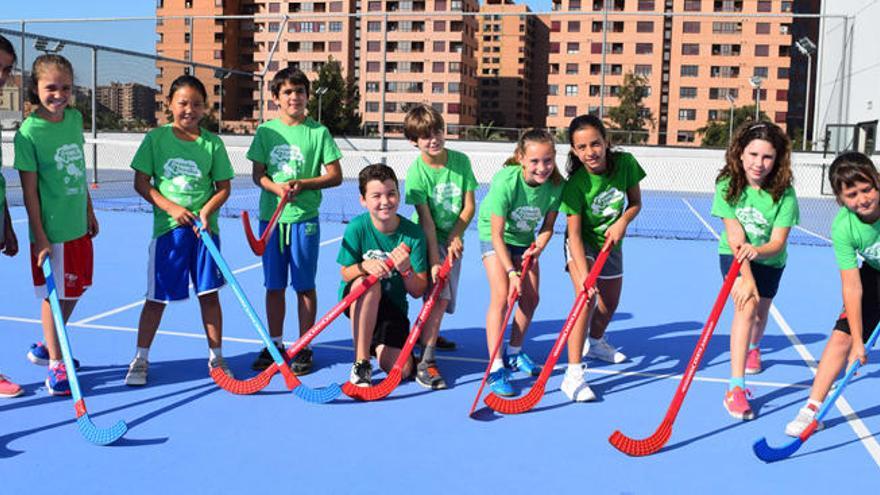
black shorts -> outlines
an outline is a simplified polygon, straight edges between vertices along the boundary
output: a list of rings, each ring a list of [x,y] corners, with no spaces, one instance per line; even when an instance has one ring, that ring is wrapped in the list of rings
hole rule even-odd
[[[752,261],[750,266],[760,298],[773,299],[777,293],[784,267],[779,268],[766,265]],[[719,259],[722,276],[726,276],[733,262],[734,258],[732,255],[720,254]]]
[[[862,334],[863,342],[867,343],[871,334],[880,321],[880,272],[872,268],[866,263],[863,264],[859,271],[863,293],[861,302],[862,316]],[[850,335],[849,325],[844,308],[835,324],[834,329]]]
[[[371,347],[371,354],[375,354],[375,348],[380,345],[390,346],[399,349],[403,348],[408,337],[410,327],[410,323],[407,315],[383,293],[379,303],[377,314],[376,325],[373,332]],[[350,283],[344,288],[343,297],[348,295],[352,284]],[[348,307],[344,312],[347,317],[351,317],[350,316]]]

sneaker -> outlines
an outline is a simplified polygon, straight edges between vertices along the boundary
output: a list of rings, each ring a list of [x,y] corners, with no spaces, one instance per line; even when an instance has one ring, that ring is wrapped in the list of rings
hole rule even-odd
[[[442,351],[452,351],[456,350],[457,346],[455,342],[444,338],[444,337],[438,335],[435,346],[437,350]]]
[[[48,366],[50,361],[49,353],[43,342],[39,342],[32,344],[27,354],[28,360],[34,364],[41,366]],[[80,370],[80,364],[78,360],[74,358],[73,361],[75,370]]]
[[[615,364],[621,363],[627,360],[627,357],[608,342],[604,335],[601,339],[596,339],[588,338],[583,356],[586,357],[596,359]]]
[[[296,355],[290,365],[292,372],[296,375],[304,375],[309,373],[312,371],[313,363],[313,353],[312,349],[304,348]]]
[[[251,368],[255,371],[262,371],[274,364],[274,360],[268,350],[265,346],[260,352],[256,359],[253,362]],[[285,350],[283,346],[275,346],[284,357]]]
[[[814,410],[807,406],[800,409],[796,417],[786,425],[785,434],[792,437],[799,437],[815,418],[818,412],[817,410]],[[820,421],[817,426],[817,430],[820,430],[824,428],[824,424]]]
[[[751,396],[751,391],[748,389],[744,390],[738,386],[731,390],[727,390],[723,403],[724,407],[733,418],[744,420],[750,420],[754,418],[754,414],[749,404],[747,396]]]
[[[435,361],[431,361],[429,362],[422,362],[417,365],[416,372],[415,381],[421,386],[428,389],[435,390],[446,389],[447,385],[440,373]]]
[[[586,365],[582,363],[578,372],[572,372],[571,368],[567,369],[561,387],[562,392],[571,400],[575,402],[587,402],[595,400],[596,396],[587,383],[586,379],[587,369]]]
[[[62,363],[48,370],[48,376],[45,383],[49,394],[53,396],[69,396],[71,393],[67,376],[65,365]]]
[[[367,387],[371,385],[372,368],[370,361],[365,359],[366,360],[360,360],[353,363],[349,381],[354,385],[360,387]]]
[[[760,348],[755,348],[748,351],[746,358],[745,374],[759,374],[762,370],[762,366],[760,352]]]
[[[512,371],[521,371],[530,376],[536,376],[540,373],[541,369],[528,355],[521,351],[518,353],[513,355],[507,356],[506,364]]]
[[[235,377],[222,356],[216,356],[218,357],[211,358],[208,363],[209,371],[219,367],[228,377],[233,378]]]
[[[147,375],[149,363],[146,359],[136,357],[130,364],[125,379],[125,384],[129,386],[144,386],[147,381]]]
[[[507,396],[507,397],[515,395],[515,391],[510,381],[510,376],[511,372],[506,368],[502,368],[489,374],[488,383],[492,391],[499,396]]]
[[[20,395],[24,392],[21,387],[13,382],[7,377],[4,375],[0,374],[0,397],[5,398],[12,398]]]

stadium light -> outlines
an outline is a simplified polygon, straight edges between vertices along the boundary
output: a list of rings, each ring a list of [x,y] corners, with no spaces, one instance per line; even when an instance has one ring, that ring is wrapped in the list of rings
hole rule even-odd
[[[729,120],[729,138],[728,143],[732,142],[733,126],[734,116],[735,98],[729,90],[726,95],[726,100],[730,103]]]
[[[214,73],[214,77],[219,80],[218,109],[218,134],[222,133],[222,127],[223,119],[222,115],[223,107],[223,96],[224,92],[223,83],[224,80],[231,76],[231,72],[223,69],[215,69]]]
[[[750,78],[749,81],[750,85],[755,89],[755,101],[756,105],[755,118],[755,122],[758,122],[760,118],[760,113],[761,85],[763,81],[762,77],[755,75]]]
[[[315,93],[318,97],[318,120],[319,124],[321,122],[322,110],[322,98],[325,93],[327,93],[328,89],[327,87],[318,87],[315,91]]]
[[[803,129],[802,146],[802,150],[806,150],[807,142],[807,130],[809,121],[810,101],[812,54],[816,51],[817,47],[813,41],[805,36],[795,42],[795,45],[801,54],[808,58],[807,71],[805,103]]]
[[[61,41],[50,41],[44,38],[38,38],[34,43],[33,47],[39,51],[45,52],[43,54],[57,53],[61,52],[65,46],[65,42]]]

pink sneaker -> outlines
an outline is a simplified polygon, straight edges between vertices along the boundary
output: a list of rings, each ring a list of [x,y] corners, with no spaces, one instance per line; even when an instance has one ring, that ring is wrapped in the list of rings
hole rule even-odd
[[[760,352],[760,348],[755,348],[748,351],[746,359],[745,374],[759,374],[762,370],[762,366]]]
[[[23,391],[20,386],[16,384],[11,381],[4,375],[0,374],[0,397],[5,398],[12,398],[21,395]]]
[[[751,390],[744,390],[738,386],[733,389],[726,392],[723,404],[725,408],[732,417],[743,420],[750,420],[754,418],[754,414],[748,402],[747,396],[751,397]]]

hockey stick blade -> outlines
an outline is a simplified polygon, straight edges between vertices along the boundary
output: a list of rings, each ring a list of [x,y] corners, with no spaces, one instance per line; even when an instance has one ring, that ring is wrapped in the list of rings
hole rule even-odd
[[[342,392],[341,388],[338,384],[334,383],[322,388],[311,388],[301,383],[300,385],[293,389],[293,393],[298,397],[303,400],[311,403],[315,403],[319,404],[328,403],[336,399]]]
[[[634,439],[627,436],[617,429],[609,438],[609,442],[616,448],[627,455],[636,457],[654,454],[665,446],[672,434],[672,422],[664,420],[655,432],[651,436],[644,439]]]
[[[63,361],[67,371],[67,375],[76,414],[78,427],[83,437],[94,445],[110,445],[119,439],[126,433],[128,428],[125,422],[120,420],[110,428],[101,428],[94,425],[89,416],[81,392],[73,360],[65,323],[62,316],[62,312],[56,286],[54,280],[50,260],[48,256],[43,260],[42,269],[46,284],[51,311],[59,344],[61,348]]]
[[[762,437],[753,444],[753,451],[758,458],[766,462],[775,462],[790,457],[799,449],[803,442],[799,437],[780,447],[772,447],[767,443],[766,438]]]
[[[219,367],[215,367],[210,370],[210,374],[214,382],[222,389],[237,395],[250,395],[258,392],[266,388],[270,382],[274,374],[278,371],[277,364],[273,363],[271,366],[259,374],[247,380],[239,380],[229,376]]]
[[[438,280],[433,286],[429,295],[418,315],[403,348],[385,379],[375,386],[359,387],[347,381],[342,387],[342,391],[351,398],[366,401],[377,400],[388,396],[401,383],[403,369],[407,362],[426,322],[432,313],[435,303],[447,282],[449,272],[452,266],[452,257],[448,255],[437,275]]]
[[[276,225],[281,213],[288,202],[286,194],[280,201],[267,225],[262,235],[259,239],[256,238],[251,228],[248,210],[242,210],[241,216],[245,233],[248,243],[255,255],[261,256],[265,250],[269,238]]]

